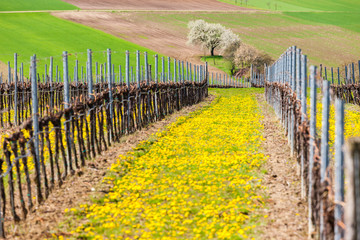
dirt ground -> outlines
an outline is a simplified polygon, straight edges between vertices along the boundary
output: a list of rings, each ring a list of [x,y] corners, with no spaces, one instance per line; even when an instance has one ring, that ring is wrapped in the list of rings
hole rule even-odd
[[[184,0],[178,1],[156,0],[104,0],[100,1],[96,0],[65,0],[65,1],[78,7],[82,9],[90,9],[105,10],[109,9],[124,10],[228,10],[237,10],[246,9],[241,7],[224,3],[214,0]]]
[[[166,26],[166,24],[149,21],[144,21],[138,14],[130,12],[120,12],[116,13],[104,12],[83,12],[61,12],[51,13],[55,16],[68,20],[89,26],[142,46],[169,57],[184,61],[188,61],[195,64],[204,64],[200,60],[200,56],[204,56],[204,51],[200,50],[199,47],[187,45],[187,29],[180,27],[172,27]],[[218,69],[209,65],[209,72],[223,72]]]
[[[0,73],[2,73],[3,74],[3,80],[4,78],[4,77],[8,78],[5,76],[4,75],[5,74],[8,72],[8,68],[6,64],[0,61]]]
[[[266,103],[263,95],[258,95],[258,99],[264,118],[262,121],[264,126],[264,135],[265,139],[264,148],[266,154],[269,158],[265,165],[266,173],[264,177],[263,185],[267,187],[266,193],[268,194],[267,207],[264,214],[268,215],[267,222],[260,230],[262,233],[258,239],[282,240],[297,239],[307,239],[307,205],[305,201],[301,199],[300,192],[300,177],[297,173],[297,163],[295,158],[290,158],[290,147],[288,146],[284,131],[272,108]]]
[[[74,176],[67,178],[61,188],[54,189],[45,203],[36,207],[34,212],[30,214],[27,219],[18,225],[6,226],[7,239],[36,239],[53,238],[52,234],[62,235],[66,237],[70,233],[64,232],[58,227],[65,220],[64,209],[77,207],[81,204],[91,203],[92,197],[97,196],[98,197],[108,192],[105,188],[101,181],[107,172],[109,167],[114,163],[120,154],[125,154],[134,147],[141,141],[148,139],[151,134],[155,133],[176,120],[177,117],[186,115],[211,103],[214,97],[210,96],[204,101],[194,106],[186,107],[180,111],[173,114],[158,122],[152,124],[142,130],[123,138],[120,143],[115,143],[102,156],[97,156],[94,160],[87,162],[87,166],[76,173]]]

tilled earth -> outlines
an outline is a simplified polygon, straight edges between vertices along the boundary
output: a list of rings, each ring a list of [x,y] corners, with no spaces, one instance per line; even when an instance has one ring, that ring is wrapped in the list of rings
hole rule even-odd
[[[134,12],[119,12],[113,13],[109,12],[79,11],[80,12],[72,11],[68,12],[56,12],[52,13],[54,16],[89,26],[123,39],[145,47],[169,57],[184,61],[188,61],[194,64],[204,64],[200,59],[200,56],[208,55],[208,53],[203,51],[197,46],[187,45],[187,29],[180,27],[170,27],[165,24],[167,23],[160,23],[149,21],[147,22],[143,19],[139,17],[138,13]],[[209,65],[209,71],[214,72],[223,73],[222,71]]]
[[[109,9],[124,10],[239,10],[245,8],[224,3],[214,0],[184,0],[178,1],[156,0],[147,0],[143,1],[137,0],[104,0],[100,1],[96,0],[65,0],[65,1],[78,7],[82,9],[99,9],[105,10]]]

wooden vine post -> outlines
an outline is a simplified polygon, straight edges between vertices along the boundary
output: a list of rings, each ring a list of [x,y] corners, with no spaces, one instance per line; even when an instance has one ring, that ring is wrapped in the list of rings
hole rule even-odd
[[[32,115],[33,123],[33,143],[34,149],[33,153],[36,176],[37,195],[37,199],[38,203],[42,203],[43,199],[41,191],[40,165],[39,154],[39,125],[38,104],[37,82],[36,75],[36,55],[34,55],[31,59],[32,68],[30,69],[32,70],[31,77],[31,88],[33,104],[32,107],[32,111],[33,117]]]
[[[65,111],[70,108],[70,89],[68,75],[68,55],[67,51],[63,51],[63,71],[64,91],[65,112],[65,118],[66,120],[64,124],[65,126],[65,130],[67,146],[67,154],[68,164],[71,176],[72,175],[73,175],[75,171],[73,170],[71,153],[71,149],[72,143],[71,145],[70,128],[70,124],[71,114],[69,110]],[[65,173],[64,174],[66,178],[67,173],[67,169],[65,169]]]
[[[352,138],[347,141],[345,147],[345,158],[346,180],[346,192],[345,219],[346,231],[345,236],[345,240],[359,240],[360,238],[360,181],[360,138],[358,137],[356,138]]]

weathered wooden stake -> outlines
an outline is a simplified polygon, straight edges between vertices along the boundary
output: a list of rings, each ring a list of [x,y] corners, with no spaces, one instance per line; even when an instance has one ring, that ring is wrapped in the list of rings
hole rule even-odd
[[[344,220],[343,216],[344,212],[343,208],[344,196],[344,155],[343,151],[344,141],[344,104],[342,100],[336,97],[335,102],[335,121],[336,119],[335,126],[335,209],[334,213],[335,223],[335,233],[334,240],[339,240],[343,239],[344,235],[344,230],[342,227]]]
[[[312,189],[313,179],[312,174],[314,162],[315,153],[316,131],[316,97],[317,99],[316,84],[317,69],[315,66],[311,66],[310,69],[310,130],[309,153],[309,167],[308,172],[309,172],[308,176],[309,178],[308,209],[308,225],[309,237],[311,237],[312,233],[314,230],[314,225],[312,219]]]
[[[88,95],[90,99],[92,99],[94,98],[93,93],[93,84],[92,67],[92,53],[91,49],[89,49],[88,48],[87,53],[88,71],[87,69],[88,75],[87,77],[88,81]]]
[[[65,109],[70,108],[70,86],[68,76],[68,52],[64,50],[63,55],[63,71],[64,91],[64,95]],[[67,122],[63,125],[65,125],[65,130],[67,146],[67,152],[68,164],[70,172],[70,174],[74,174],[74,171],[72,166],[71,147],[72,146],[70,132],[70,114],[68,113],[66,114],[66,118]],[[64,161],[66,161],[65,158]],[[65,175],[66,177],[66,172]]]
[[[322,109],[323,107],[322,116],[322,126],[321,149],[321,185],[325,185],[328,177],[329,157],[329,122],[330,102],[329,83],[326,79],[323,82],[323,94]],[[324,240],[326,239],[326,232],[324,220],[324,212],[323,205],[324,207],[323,198],[321,198],[320,215],[320,238]]]
[[[345,221],[346,230],[345,235],[345,240],[359,240],[360,238],[360,181],[360,138],[358,137],[356,138],[351,138],[346,142],[345,151],[346,188]]]
[[[14,122],[15,126],[16,126],[18,122],[17,120],[17,116],[18,100],[18,91],[17,86],[18,82],[17,73],[17,53],[15,53],[14,56]]]
[[[113,96],[112,92],[113,88],[112,79],[112,73],[111,54],[111,49],[107,49],[107,76],[109,92],[109,104],[110,120],[109,118],[110,126],[107,127],[110,128],[110,141],[112,141],[113,134],[112,129],[113,114]]]

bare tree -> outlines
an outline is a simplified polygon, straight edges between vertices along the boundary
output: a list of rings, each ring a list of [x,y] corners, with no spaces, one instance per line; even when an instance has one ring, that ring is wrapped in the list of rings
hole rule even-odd
[[[245,44],[241,44],[241,45],[236,51],[234,55],[234,62],[236,66],[241,67],[241,68],[250,66],[255,60],[259,53],[259,51],[255,48],[249,45]]]
[[[250,67],[251,65],[252,64],[258,68],[263,68],[264,64],[269,65],[273,62],[273,59],[269,55],[258,50],[252,46],[242,43],[235,53],[233,62],[236,68],[241,69]]]

